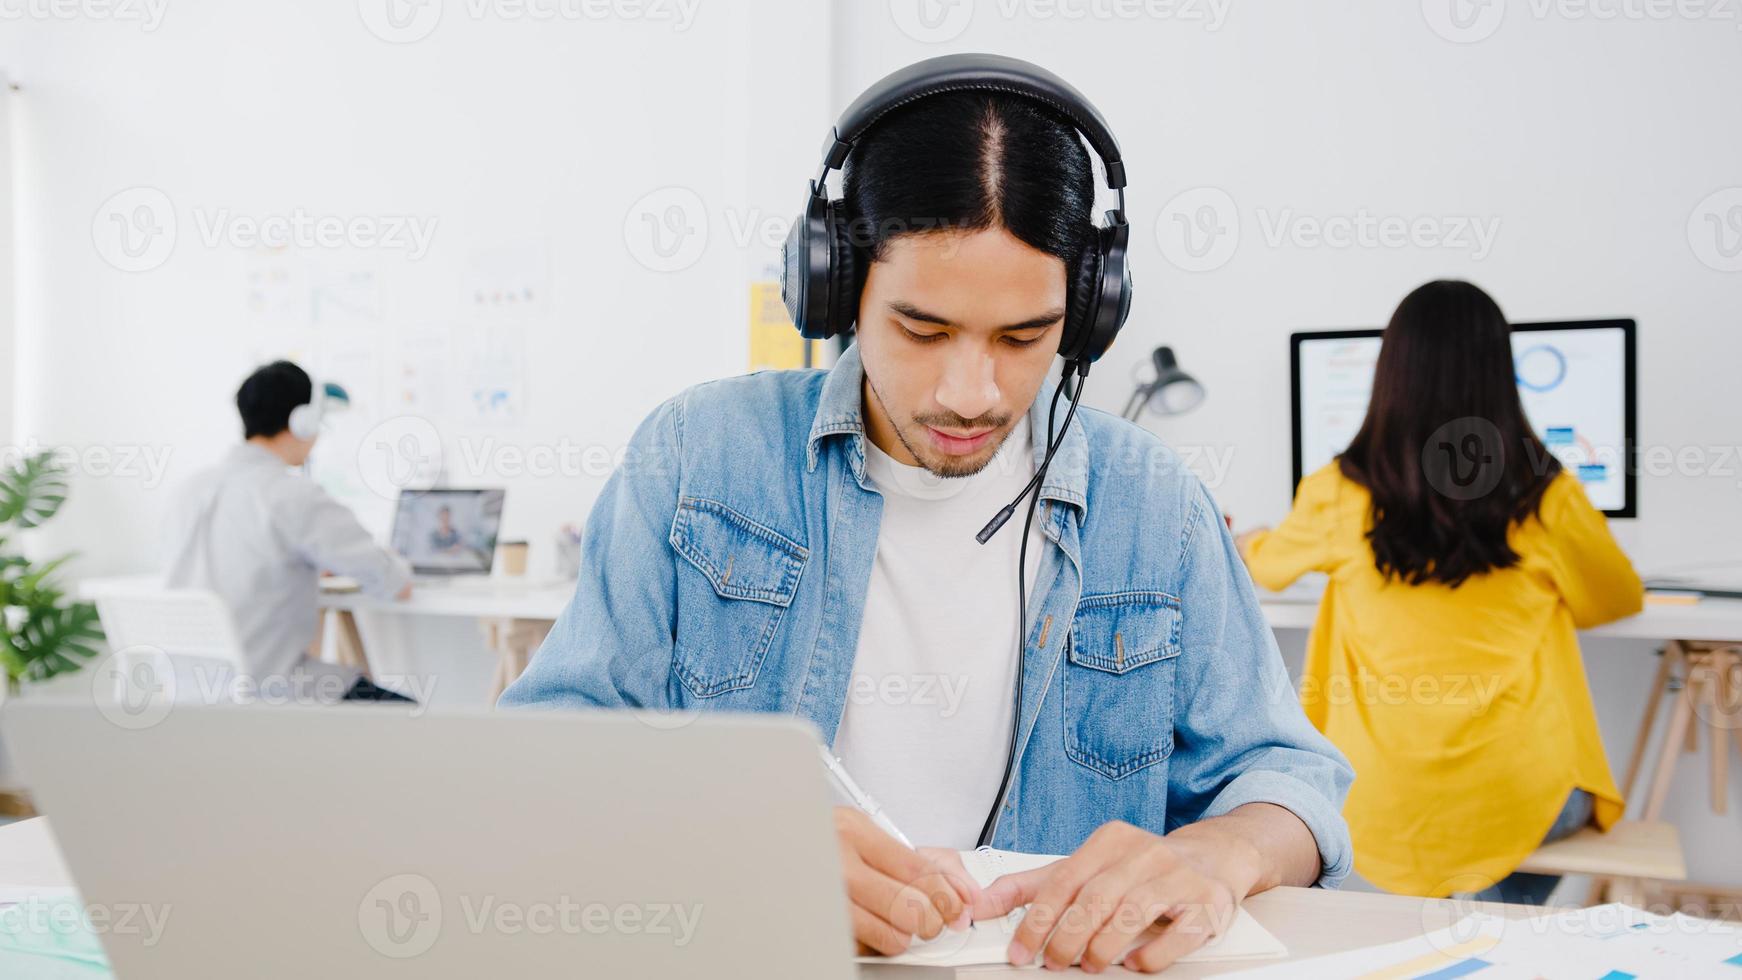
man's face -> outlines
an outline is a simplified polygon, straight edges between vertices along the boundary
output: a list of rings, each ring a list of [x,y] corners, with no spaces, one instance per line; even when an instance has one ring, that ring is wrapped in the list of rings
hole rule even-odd
[[[1066,307],[1066,270],[1062,260],[1025,244],[1000,227],[974,232],[939,232],[906,235],[888,242],[884,257],[870,266],[860,302],[856,335],[866,376],[864,400],[872,443],[896,460],[947,477],[966,477],[983,470],[1034,400],[1058,349]]]

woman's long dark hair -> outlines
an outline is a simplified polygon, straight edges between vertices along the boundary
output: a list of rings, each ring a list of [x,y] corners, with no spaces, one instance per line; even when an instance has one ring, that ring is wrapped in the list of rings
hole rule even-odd
[[[1338,461],[1343,475],[1367,488],[1372,498],[1369,540],[1379,572],[1414,585],[1437,581],[1456,588],[1471,576],[1515,565],[1520,558],[1507,541],[1510,527],[1537,515],[1544,492],[1562,467],[1529,427],[1518,392],[1508,323],[1496,302],[1474,284],[1458,281],[1435,281],[1417,288],[1402,301],[1384,333],[1370,402],[1362,427]]]

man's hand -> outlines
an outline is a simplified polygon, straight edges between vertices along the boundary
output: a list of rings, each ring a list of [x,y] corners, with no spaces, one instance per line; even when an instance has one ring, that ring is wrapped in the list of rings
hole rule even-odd
[[[968,928],[971,907],[980,894],[957,860],[952,863],[941,860],[941,852],[911,850],[878,828],[864,812],[852,807],[835,807],[834,815],[843,871],[850,903],[854,934],[862,954],[898,955],[906,950],[914,936],[932,940],[947,928],[958,931]]]
[[[1030,905],[1008,951],[1011,964],[1026,965],[1039,956],[1049,968],[1062,969],[1080,961],[1086,972],[1100,972],[1149,931],[1149,940],[1124,959],[1125,968],[1149,973],[1163,969],[1222,933],[1232,923],[1240,900],[1249,893],[1257,877],[1244,870],[1251,862],[1227,860],[1234,855],[1211,854],[1200,839],[1163,837],[1119,821],[1100,827],[1075,854],[1046,867],[1003,877],[985,888],[986,905],[1000,915],[1026,904]]]

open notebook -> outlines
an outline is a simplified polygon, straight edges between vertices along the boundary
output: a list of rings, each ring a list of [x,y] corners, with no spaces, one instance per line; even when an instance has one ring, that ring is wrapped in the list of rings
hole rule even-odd
[[[977,922],[965,933],[944,932],[930,941],[917,941],[898,957],[861,957],[860,962],[947,966],[1007,964],[1007,950],[1024,910],[1018,909],[1002,919]],[[1285,947],[1242,908],[1224,934],[1178,962],[1212,962],[1229,960],[1280,958],[1288,955]],[[1059,856],[1030,854],[984,848],[960,852],[965,868],[983,888],[1002,875],[1029,870],[1061,860]],[[1140,938],[1133,948],[1151,940],[1153,932]]]

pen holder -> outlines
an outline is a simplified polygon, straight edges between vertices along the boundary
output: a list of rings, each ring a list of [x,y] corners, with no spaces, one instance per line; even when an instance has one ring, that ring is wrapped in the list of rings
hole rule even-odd
[[[566,535],[559,535],[556,540],[555,562],[557,577],[564,579],[577,579],[579,574],[581,557],[580,539]]]

